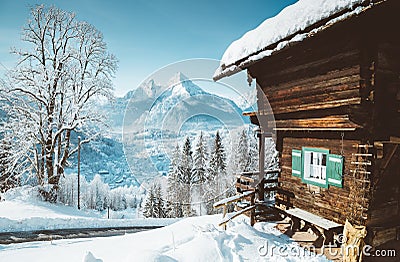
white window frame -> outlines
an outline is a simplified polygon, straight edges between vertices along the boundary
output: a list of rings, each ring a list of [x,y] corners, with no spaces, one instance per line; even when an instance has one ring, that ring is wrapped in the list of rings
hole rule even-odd
[[[303,148],[303,180],[308,183],[310,182],[315,185],[326,186],[327,184],[327,159],[329,154],[329,150],[322,150],[310,148]]]

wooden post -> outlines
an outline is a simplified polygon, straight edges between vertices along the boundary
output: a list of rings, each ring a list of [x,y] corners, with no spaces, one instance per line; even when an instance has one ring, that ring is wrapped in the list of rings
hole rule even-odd
[[[226,203],[223,207],[223,219],[226,215],[227,211],[227,207]],[[227,226],[226,227],[226,222],[223,226],[223,229],[226,230]]]
[[[264,200],[264,179],[265,159],[265,135],[262,129],[260,129],[259,138],[259,182],[260,180],[258,191],[258,197],[259,201],[263,202]]]
[[[253,209],[249,212],[251,212],[250,215],[250,225],[253,226],[254,226],[255,222],[255,209]],[[254,200],[255,196],[253,195],[252,194],[250,202],[250,206],[254,206],[255,205],[255,201]]]
[[[295,232],[299,230],[301,225],[300,219],[297,218],[292,216],[291,218],[292,224],[292,228],[291,226],[292,232]]]
[[[79,208],[80,210],[80,152],[81,144],[80,146],[81,138],[82,137],[78,136],[78,181],[77,179],[78,184],[77,199],[78,210]]]

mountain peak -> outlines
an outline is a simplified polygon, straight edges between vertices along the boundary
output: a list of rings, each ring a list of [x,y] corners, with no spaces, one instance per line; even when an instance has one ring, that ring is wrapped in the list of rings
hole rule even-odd
[[[181,72],[176,72],[178,73],[175,73],[173,77],[168,81],[168,86],[171,86],[176,85],[182,82],[188,81],[189,79],[188,77]]]
[[[138,89],[139,90],[145,94],[149,97],[153,97],[159,92],[161,87],[158,85],[156,83],[153,79],[151,79],[141,85]]]

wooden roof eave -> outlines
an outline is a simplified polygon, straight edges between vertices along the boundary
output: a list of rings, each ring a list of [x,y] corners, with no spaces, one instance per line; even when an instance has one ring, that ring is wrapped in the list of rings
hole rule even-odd
[[[303,30],[299,31],[284,38],[279,41],[261,49],[231,64],[227,65],[222,65],[222,72],[214,76],[212,80],[217,81],[225,77],[228,77],[248,68],[252,65],[266,59],[271,56],[275,55],[288,49],[319,33],[328,29],[335,25],[340,24],[352,18],[360,15],[373,7],[369,6],[365,6],[366,1],[364,3],[365,9],[361,12],[357,14],[349,16],[343,19],[340,19],[336,22],[330,24],[326,24],[330,21],[336,19],[345,14],[352,11],[347,9],[335,14],[312,25],[311,25]],[[280,50],[272,51],[271,55],[257,59],[252,59],[250,58],[255,57],[261,53],[268,50],[273,50],[281,43],[290,40],[294,37],[299,34],[308,34],[304,40],[300,41],[295,41],[291,42]],[[374,6],[382,3],[387,0],[377,0]],[[363,6],[362,4],[359,6]]]
[[[315,118],[297,119],[279,119],[274,121],[274,123],[268,123],[268,125],[273,126],[275,131],[326,131],[355,131],[364,127],[355,123],[350,119],[348,115],[331,115],[333,116],[319,117]],[[249,116],[253,124],[259,124],[259,112],[246,112],[242,115]]]

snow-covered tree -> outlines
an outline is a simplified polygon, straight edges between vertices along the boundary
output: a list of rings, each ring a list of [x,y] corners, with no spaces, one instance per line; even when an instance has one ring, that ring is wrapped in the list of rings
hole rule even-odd
[[[218,179],[225,175],[226,167],[226,159],[224,149],[222,142],[222,139],[219,133],[219,131],[217,131],[214,139],[209,168],[210,179],[212,180],[216,180],[218,183]]]
[[[200,184],[204,183],[207,178],[207,173],[208,169],[207,165],[209,156],[207,148],[207,144],[204,138],[203,133],[204,132],[201,132],[198,138],[198,139],[194,153],[194,166],[193,170],[194,174],[194,181],[195,181]]]
[[[221,137],[219,131],[217,131],[213,143],[212,151],[211,152],[207,183],[207,189],[206,196],[207,202],[206,206],[208,214],[213,214],[213,209],[212,204],[219,199],[224,196],[227,191],[227,186],[233,186],[233,182],[232,184],[227,183],[226,163],[226,159]]]
[[[161,186],[160,184],[156,184],[155,187],[154,192],[156,201],[155,206],[155,217],[159,218],[163,218],[166,217],[165,206],[165,202],[162,195]]]
[[[238,173],[244,172],[249,170],[250,163],[251,161],[249,153],[249,144],[247,134],[245,130],[243,129],[240,135],[237,146],[236,147],[234,158],[235,158],[235,171]]]
[[[11,82],[0,91],[7,95],[7,103],[5,107],[11,120],[1,126],[3,135],[11,138],[13,150],[10,159],[10,169],[19,168],[19,172],[35,174],[39,185],[51,184],[50,200],[54,201],[60,178],[69,158],[77,151],[77,147],[71,143],[71,134],[75,131],[86,134],[82,143],[88,142],[94,135],[88,127],[92,123],[101,122],[103,118],[91,107],[101,97],[112,98],[112,79],[116,70],[117,59],[108,53],[106,44],[101,33],[94,27],[86,22],[77,21],[75,14],[64,11],[54,7],[47,8],[42,5],[31,8],[31,15],[27,25],[23,28],[22,39],[26,44],[27,50],[14,49],[13,53],[19,57],[19,61],[10,74]]]
[[[161,186],[158,184],[153,184],[149,189],[146,198],[145,202],[144,207],[143,215],[148,218],[148,217],[161,218],[165,217],[165,209],[164,202],[161,191]]]
[[[101,211],[109,207],[115,211],[124,210],[128,208],[136,208],[141,205],[141,199],[137,197],[138,188],[131,186],[118,187],[110,190],[108,184],[104,183],[99,175],[96,175],[91,182],[86,181],[84,176],[80,176],[80,184],[81,192],[80,197],[81,207],[87,209],[95,209]],[[60,179],[58,195],[58,202],[72,206],[77,206],[77,174],[70,174],[68,175],[63,175]]]
[[[258,141],[256,136],[253,131],[251,131],[248,137],[249,147],[249,163],[248,167],[249,171],[258,171],[259,160],[259,156]]]
[[[179,180],[180,173],[179,172],[179,168],[181,156],[180,146],[177,144],[171,160],[171,161],[167,178],[167,196],[166,211],[168,217],[182,217],[183,215],[182,211],[181,198],[181,184]]]
[[[103,182],[100,176],[101,175],[96,174],[92,181],[90,183],[89,188],[90,186],[89,195],[89,202],[87,207],[90,209],[93,209],[101,211],[106,209],[108,207],[109,201],[109,186]]]
[[[149,217],[155,217],[156,201],[155,192],[154,192],[155,190],[153,186],[151,186],[148,190],[146,197],[146,199],[144,205],[143,215],[148,218]]]
[[[10,164],[8,160],[10,156],[10,146],[8,142],[1,138],[0,143],[0,192],[4,192],[11,188],[16,186],[19,185],[18,177],[14,175],[15,174],[11,172],[7,172],[9,165]]]
[[[180,198],[182,205],[183,211],[183,215],[186,217],[193,215],[191,204],[191,192],[194,181],[193,168],[193,161],[191,145],[189,138],[190,137],[186,137],[185,142],[182,149],[181,160],[179,166],[179,175],[180,189],[181,195],[180,193]]]
[[[199,215],[203,214],[205,210],[204,205],[207,200],[205,197],[205,192],[204,188],[208,175],[208,165],[209,155],[206,141],[204,138],[203,132],[201,132],[197,140],[196,147],[194,153],[194,178],[195,184],[192,191],[192,201],[196,202],[198,210]]]

